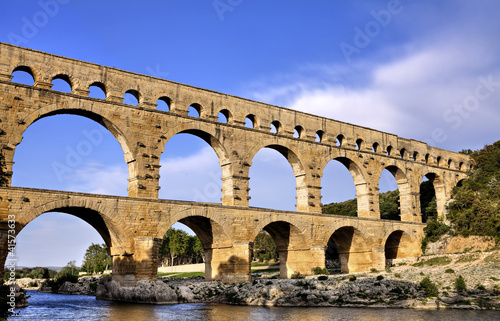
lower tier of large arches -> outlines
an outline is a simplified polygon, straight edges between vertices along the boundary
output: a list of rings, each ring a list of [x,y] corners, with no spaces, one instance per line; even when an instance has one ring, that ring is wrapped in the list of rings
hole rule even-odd
[[[260,231],[265,231],[273,238],[279,257],[281,278],[290,278],[296,271],[304,275],[312,274],[311,268],[324,268],[327,256],[336,253],[340,262],[341,273],[367,272],[372,269],[383,270],[387,259],[417,256],[421,254],[420,246],[423,235],[424,224],[352,217],[280,211],[256,208],[247,208],[206,203],[146,199],[10,187],[1,187],[0,192],[0,263],[4,263],[9,251],[8,234],[17,234],[28,224],[42,214],[55,211],[78,217],[91,225],[103,238],[113,259],[113,280],[130,287],[140,280],[152,280],[157,278],[158,252],[162,239],[168,229],[178,222],[188,226],[199,238],[203,248],[206,280],[220,280],[227,283],[251,281],[250,267],[254,240]]]

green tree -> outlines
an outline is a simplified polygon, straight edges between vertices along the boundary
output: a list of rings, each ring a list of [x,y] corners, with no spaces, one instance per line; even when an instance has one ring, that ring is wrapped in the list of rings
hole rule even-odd
[[[273,260],[277,261],[279,257],[276,245],[274,241],[267,231],[261,230],[256,237],[254,242],[253,251],[253,255],[255,259],[261,262]]]
[[[353,200],[348,200],[343,202],[335,203],[333,203],[322,205],[322,213],[325,214],[339,215],[348,216],[353,216],[353,217],[357,216],[357,199],[351,199]]]
[[[439,293],[438,289],[435,283],[432,282],[428,276],[426,276],[419,284],[421,288],[425,291],[426,297],[438,297]]]
[[[159,249],[159,261],[170,266],[174,265],[196,263],[204,260],[204,255],[202,243],[197,236],[192,236],[180,229],[170,228],[164,236],[162,244]]]
[[[107,250],[107,246],[104,244],[96,244],[92,243],[86,251],[83,262],[82,266],[82,270],[91,273],[95,274],[97,272],[102,272],[110,268],[112,264],[112,258],[108,255]]]
[[[68,262],[66,266],[61,269],[57,275],[56,278],[60,278],[64,276],[78,276],[79,272],[80,269],[76,266],[76,261],[74,260],[69,262]]]
[[[391,220],[400,220],[400,213],[399,206],[400,208],[399,197],[399,189],[394,191],[390,191],[383,193],[379,194],[379,199],[381,218]]]
[[[467,290],[465,279],[461,276],[463,275],[459,275],[456,279],[454,283],[455,289],[458,292],[462,292]]]

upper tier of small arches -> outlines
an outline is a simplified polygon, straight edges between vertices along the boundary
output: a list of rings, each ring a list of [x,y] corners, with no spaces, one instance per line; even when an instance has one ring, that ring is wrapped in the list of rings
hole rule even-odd
[[[25,50],[24,54],[18,58],[23,61],[8,60],[12,65],[6,67],[5,62],[0,63],[0,78],[11,80],[15,72],[23,72],[32,76],[32,83],[26,84],[53,90],[55,81],[65,82],[68,93],[119,103],[123,103],[170,113],[184,115],[270,133],[281,136],[355,150],[365,153],[371,153],[461,171],[465,171],[472,167],[468,156],[431,147],[424,143],[371,129],[283,108],[160,79],[92,64],[8,45],[19,50]]]

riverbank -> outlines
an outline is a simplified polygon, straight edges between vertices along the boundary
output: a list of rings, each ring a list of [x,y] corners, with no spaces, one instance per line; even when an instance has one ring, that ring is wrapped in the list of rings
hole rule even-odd
[[[392,267],[382,271],[375,271],[350,275],[310,276],[303,279],[279,279],[264,277],[256,278],[251,282],[229,285],[218,282],[204,282],[202,278],[175,279],[171,278],[160,278],[156,281],[141,281],[134,287],[124,288],[107,278],[101,279],[96,295],[98,299],[155,304],[196,303],[218,303],[242,305],[273,306],[373,307],[388,308],[440,309],[444,308],[459,309],[485,309],[500,310],[500,251],[426,256],[417,259],[401,260]],[[420,286],[421,282],[426,277],[435,287],[437,293],[430,293],[428,286]],[[455,283],[460,275],[465,281],[465,288],[456,289]]]
[[[219,282],[205,282],[203,277],[182,278],[162,277],[155,281],[139,281],[136,287],[121,287],[108,277],[81,277],[77,283],[66,282],[58,289],[58,293],[96,295],[97,299],[154,304],[203,303],[220,303],[238,305],[263,306],[287,306],[360,307],[435,309],[449,308],[458,309],[485,309],[500,310],[500,251],[425,256],[418,258],[397,260],[393,261],[393,266],[383,271],[374,271],[367,273],[310,276],[300,279],[277,279],[277,273],[253,273],[253,282],[241,283],[230,285]],[[435,286],[436,294],[429,293],[429,288],[419,285],[425,277]],[[465,287],[457,291],[455,282],[460,275],[465,280]],[[51,288],[45,287],[39,291],[52,292]]]

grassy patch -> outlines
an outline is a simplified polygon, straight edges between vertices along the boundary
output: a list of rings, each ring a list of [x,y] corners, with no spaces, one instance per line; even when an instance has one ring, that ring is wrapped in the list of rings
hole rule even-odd
[[[467,255],[464,255],[460,257],[457,261],[457,263],[463,263],[475,261],[479,259],[479,255],[477,254],[471,254]]]
[[[158,277],[162,277],[169,276],[177,274],[177,272],[170,272],[166,273],[158,273],[157,275]]]
[[[488,256],[484,259],[484,262],[489,263],[500,263],[500,253],[494,253]]]
[[[186,272],[184,273],[180,273],[176,275],[172,276],[172,277],[176,278],[193,277],[205,277],[205,273],[203,272]]]
[[[262,262],[253,262],[252,261],[251,266],[254,267],[271,266],[279,266],[279,263]]]
[[[437,266],[446,265],[452,262],[452,259],[447,257],[435,257],[428,260],[418,262],[412,265],[412,266],[419,267],[427,265],[428,266]]]

